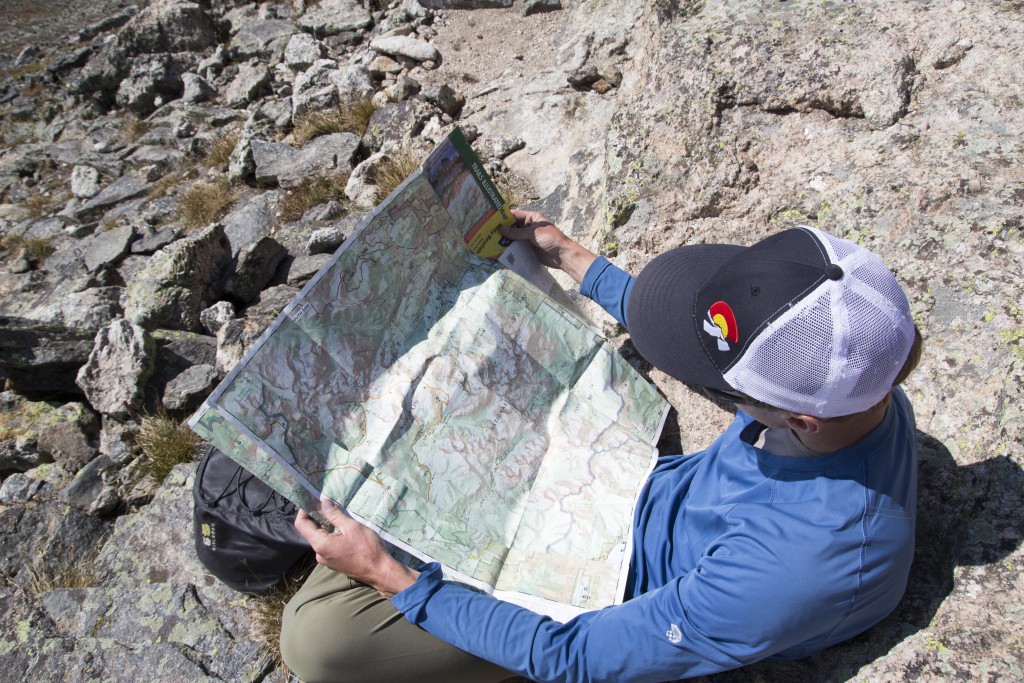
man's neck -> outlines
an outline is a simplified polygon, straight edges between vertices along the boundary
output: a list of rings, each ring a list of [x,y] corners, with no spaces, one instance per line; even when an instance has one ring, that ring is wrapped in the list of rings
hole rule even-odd
[[[800,442],[809,450],[816,454],[824,454],[834,452],[855,444],[880,425],[884,419],[891,401],[885,401],[869,410],[837,421],[830,421],[821,423],[821,427],[818,431],[811,433],[793,430]]]

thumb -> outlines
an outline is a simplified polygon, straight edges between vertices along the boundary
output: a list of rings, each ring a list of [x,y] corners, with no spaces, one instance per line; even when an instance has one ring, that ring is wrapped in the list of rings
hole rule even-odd
[[[294,522],[294,527],[299,533],[311,546],[323,540],[323,537],[328,537],[332,534],[321,527],[319,523],[311,517],[303,510],[299,509]]]
[[[320,511],[329,523],[336,529],[340,529],[350,523],[351,519],[329,499],[325,499],[321,501]]]
[[[505,237],[511,239],[523,239],[527,238],[532,234],[532,230],[517,224],[509,226],[501,225],[499,227],[500,233]]]

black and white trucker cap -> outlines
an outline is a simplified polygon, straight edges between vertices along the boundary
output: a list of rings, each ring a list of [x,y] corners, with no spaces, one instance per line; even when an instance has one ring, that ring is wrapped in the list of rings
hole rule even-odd
[[[870,408],[885,397],[908,355],[914,339],[914,325],[905,294],[889,269],[866,248],[806,226],[780,232],[749,247],[726,245],[695,245],[676,248],[653,259],[638,276],[627,307],[630,335],[638,351],[659,369],[685,382],[726,391],[739,391],[762,402],[795,412],[825,418],[857,413]]]

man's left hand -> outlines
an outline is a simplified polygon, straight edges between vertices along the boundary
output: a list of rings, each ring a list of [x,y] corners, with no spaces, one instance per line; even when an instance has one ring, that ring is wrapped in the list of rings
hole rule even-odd
[[[294,524],[297,531],[309,542],[315,553],[317,562],[331,569],[374,588],[386,598],[390,598],[413,583],[419,574],[396,560],[387,552],[381,539],[375,532],[351,518],[329,501],[321,503],[321,512],[335,529],[334,533],[325,530],[303,510],[298,511]]]

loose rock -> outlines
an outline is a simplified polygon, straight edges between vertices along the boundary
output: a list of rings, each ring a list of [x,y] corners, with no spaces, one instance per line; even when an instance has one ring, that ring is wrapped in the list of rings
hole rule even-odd
[[[287,250],[279,243],[271,237],[264,237],[256,242],[243,248],[239,254],[234,271],[229,277],[223,292],[243,303],[248,303],[256,298],[273,276],[278,266],[287,254]]]
[[[126,319],[150,329],[162,328],[192,330],[199,330],[199,312],[216,298],[216,286],[230,257],[230,247],[221,224],[213,224],[201,232],[173,243],[153,256],[150,262],[127,287],[124,305]]]
[[[435,47],[426,41],[405,36],[393,36],[389,37],[376,38],[370,42],[370,49],[383,54],[408,58],[419,62],[430,61],[438,62],[441,56]]]
[[[79,372],[76,382],[85,393],[91,405],[99,412],[117,417],[122,416],[141,407],[145,382],[153,370],[153,343],[143,328],[123,319],[117,319],[97,333],[93,350],[86,364]]]
[[[351,170],[353,157],[359,146],[359,138],[350,133],[336,133],[316,138],[298,150],[285,143],[276,143],[253,140],[251,144],[253,156],[256,166],[255,177],[257,182],[285,187],[295,186],[311,175],[326,175],[338,172],[347,172]]]
[[[168,383],[164,391],[162,402],[164,407],[170,410],[187,410],[196,408],[209,394],[216,384],[218,379],[217,371],[213,365],[202,364],[188,368]]]
[[[181,75],[182,85],[182,99],[185,104],[198,104],[212,99],[217,93],[216,89],[202,76],[194,73],[185,73]]]
[[[71,191],[77,197],[88,199],[99,193],[100,189],[99,180],[100,176],[98,171],[94,167],[80,165],[73,168],[71,178]]]
[[[290,37],[284,53],[284,60],[288,67],[294,70],[306,69],[318,60],[325,56],[326,51],[322,43],[306,33],[297,33]]]

